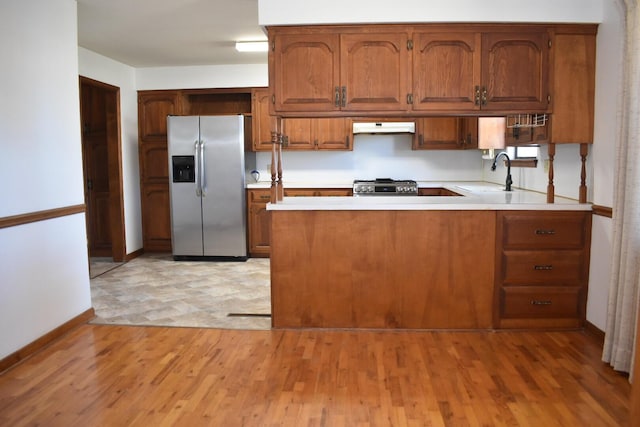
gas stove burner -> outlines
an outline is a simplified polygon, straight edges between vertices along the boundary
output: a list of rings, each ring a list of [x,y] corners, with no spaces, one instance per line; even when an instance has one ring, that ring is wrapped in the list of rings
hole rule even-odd
[[[353,196],[375,196],[382,195],[405,196],[414,196],[418,195],[418,187],[416,181],[412,180],[396,180],[389,178],[377,178],[374,180],[355,180],[353,184]]]

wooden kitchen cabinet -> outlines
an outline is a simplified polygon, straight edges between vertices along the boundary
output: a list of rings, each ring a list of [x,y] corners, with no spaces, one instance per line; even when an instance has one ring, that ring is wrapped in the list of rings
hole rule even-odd
[[[409,54],[407,49],[408,33],[404,31],[377,30],[371,27],[367,32],[344,33],[335,28],[325,27],[314,29],[294,27],[290,28],[269,28],[272,49],[270,55],[270,78],[274,101],[273,112],[392,111],[406,111],[409,88]]]
[[[468,110],[475,110],[480,108],[475,99],[476,92],[475,87],[481,85],[480,67],[481,61],[481,34],[477,32],[441,31],[433,32],[417,31],[413,36],[414,43],[413,52],[413,101],[412,108],[417,111],[449,111],[456,112]]]
[[[537,327],[554,328],[583,327],[585,318],[590,246],[591,213],[582,211],[573,212],[565,211],[504,211],[497,214],[497,243],[494,323],[501,328],[530,328]]]
[[[274,95],[273,112],[284,115],[301,114],[344,115],[352,112],[390,114],[433,112],[509,112],[514,111],[549,112],[549,57],[550,25],[424,25],[377,25],[282,27],[269,27],[272,50],[270,54],[270,72],[271,90]]]
[[[373,31],[360,34],[341,34],[340,39],[340,85],[341,109],[347,111],[407,111],[408,107],[407,97],[410,92],[409,75],[409,64],[408,35],[406,31],[398,32],[384,32]]]
[[[413,141],[412,149],[416,150],[431,149],[446,149],[450,150],[469,149],[476,149],[478,146],[478,122],[476,117],[422,117],[416,119],[416,134]]]
[[[568,25],[554,27],[554,32],[552,48],[553,61],[552,72],[553,77],[552,90],[552,101],[553,113],[550,123],[550,143],[593,143],[594,113],[596,37],[597,25]]]
[[[271,28],[269,36],[271,47],[269,62],[269,74],[270,88],[274,98],[273,109],[277,112],[288,111],[292,112],[303,111],[310,111],[317,112],[339,110],[339,103],[340,69],[339,58],[340,54],[338,33],[330,32],[309,33],[303,30],[299,33]]]
[[[139,152],[143,246],[145,251],[156,252],[162,252],[171,251],[171,232],[168,173],[167,138],[167,116],[181,113],[181,101],[179,91],[149,91],[138,93]]]
[[[270,112],[270,96],[268,88],[254,88],[251,95],[252,99],[251,107],[252,111],[252,145],[253,151],[271,151],[272,147],[271,135],[272,129],[272,122]]]
[[[338,117],[336,118],[282,118],[283,149],[288,150],[352,150],[353,146],[351,123],[351,119]]]
[[[246,191],[247,195],[248,223],[248,237],[249,255],[252,257],[269,257],[270,252],[271,230],[270,212],[266,210],[266,206],[270,201],[270,189],[250,189]],[[352,196],[352,188],[284,188],[284,197],[315,197],[322,196],[326,197],[337,196]]]

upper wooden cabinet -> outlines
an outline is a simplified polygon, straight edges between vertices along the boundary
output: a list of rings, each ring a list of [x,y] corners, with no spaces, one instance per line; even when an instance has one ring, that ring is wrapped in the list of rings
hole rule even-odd
[[[254,151],[268,151],[272,149],[271,134],[271,116],[269,112],[270,98],[268,88],[256,88],[252,90],[252,101],[251,105],[252,113],[252,147]]]
[[[406,111],[408,107],[407,97],[410,91],[409,76],[409,65],[408,34],[404,32],[386,32],[382,33],[374,31],[361,34],[343,34],[340,38],[340,104],[339,108],[348,111]]]
[[[594,107],[596,39],[597,25],[567,25],[554,27],[554,32],[552,48],[553,63],[552,70],[552,104],[553,112],[550,124],[550,142],[557,143],[593,143]]]
[[[332,111],[339,108],[336,90],[340,86],[339,35],[325,32],[317,33],[281,33],[274,30],[270,36],[271,48],[269,61],[270,87],[274,96],[274,111]]]
[[[339,118],[286,118],[282,119],[283,148],[286,150],[351,150],[353,146],[352,139],[351,120],[346,118]]]
[[[481,44],[480,33],[470,32],[450,32],[416,32],[414,36],[413,59],[413,109],[419,111],[429,111],[438,110],[449,111],[474,110],[480,108],[479,101],[476,101],[476,87],[481,85],[480,69],[481,59]]]
[[[535,112],[549,112],[549,74],[550,26],[544,25],[387,25],[276,27],[269,28],[271,47],[269,69],[274,113],[285,115],[347,115],[353,112],[395,114],[434,112],[439,114],[487,111],[492,113],[520,111]]]
[[[341,34],[333,30],[311,31],[300,29],[301,33],[288,33],[273,29],[271,36],[270,80],[274,97],[274,111],[309,112],[356,111],[383,111],[392,110],[403,111],[407,109],[406,99],[408,92],[409,54],[407,48],[408,34],[404,32],[390,32],[369,31],[365,33],[351,33]]]
[[[478,149],[478,121],[476,117],[421,117],[416,120],[416,134],[413,142],[412,149],[416,150],[429,149],[445,149],[449,150],[472,149]]]
[[[547,28],[536,28],[530,31],[483,33],[482,38],[482,53],[480,99],[480,108],[484,110],[497,111],[514,111],[543,112],[547,110],[549,101],[548,78],[549,36]]]

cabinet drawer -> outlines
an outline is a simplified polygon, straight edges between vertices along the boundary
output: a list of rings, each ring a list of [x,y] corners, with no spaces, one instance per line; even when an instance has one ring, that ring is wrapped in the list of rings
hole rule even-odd
[[[502,212],[498,223],[502,225],[502,243],[504,249],[547,249],[564,248],[569,249],[586,247],[587,243],[587,233],[590,228],[590,213],[582,212]]]
[[[503,284],[554,285],[567,285],[578,286],[583,284],[585,271],[584,256],[583,251],[572,251],[549,250],[547,251],[504,251],[502,257],[502,274]]]
[[[258,203],[268,203],[270,200],[270,190],[249,190],[248,192],[249,202]]]
[[[576,287],[564,287],[560,288],[552,287],[506,287],[502,289],[501,300],[501,312],[503,318],[576,318],[580,316],[580,306],[581,302],[580,288]]]

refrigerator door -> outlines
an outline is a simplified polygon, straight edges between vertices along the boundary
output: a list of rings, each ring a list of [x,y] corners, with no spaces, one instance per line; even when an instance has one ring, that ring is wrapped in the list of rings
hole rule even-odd
[[[168,142],[169,176],[171,216],[172,250],[174,256],[203,256],[202,228],[202,210],[201,199],[198,195],[199,171],[197,146],[200,140],[199,131],[199,116],[169,116],[168,121]]]
[[[234,257],[247,257],[246,238],[245,174],[244,161],[244,118],[241,114],[234,116],[201,116],[200,121],[200,138],[203,144],[204,174],[202,184],[203,247],[205,256]]]

